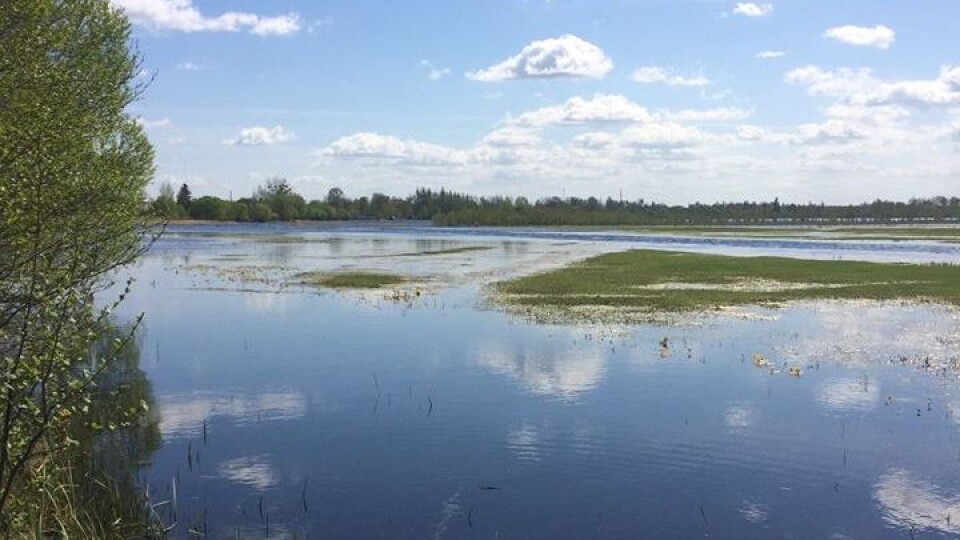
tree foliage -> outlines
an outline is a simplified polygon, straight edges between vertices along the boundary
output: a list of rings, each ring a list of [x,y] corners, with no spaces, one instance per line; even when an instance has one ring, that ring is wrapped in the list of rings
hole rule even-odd
[[[153,150],[141,127],[125,110],[140,94],[138,57],[129,48],[130,27],[124,16],[109,5],[108,0],[21,0],[0,3],[0,515],[7,534],[36,510],[29,495],[38,489],[38,463],[72,451],[79,445],[69,435],[71,426],[88,421],[94,386],[127,341],[119,337],[95,355],[93,345],[104,326],[108,311],[95,309],[92,294],[104,287],[111,272],[139,256],[151,231],[142,226],[144,190],[153,173]]]

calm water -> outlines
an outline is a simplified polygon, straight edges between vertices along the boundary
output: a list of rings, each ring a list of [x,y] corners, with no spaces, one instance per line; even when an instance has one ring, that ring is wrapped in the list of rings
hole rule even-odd
[[[537,325],[484,306],[482,285],[504,277],[650,241],[618,235],[470,230],[455,232],[406,228],[330,230],[201,227],[174,230],[132,271],[139,283],[117,317],[148,313],[140,339],[141,367],[150,378],[163,443],[143,472],[155,502],[176,497],[179,537],[194,526],[212,537],[411,538],[896,538],[953,537],[960,534],[960,388],[955,372],[923,367],[960,361],[960,312],[933,307],[803,304],[780,310],[756,309],[737,317],[696,318],[677,326],[596,327],[581,325]],[[675,248],[871,259],[960,260],[959,247],[925,243],[837,243],[677,239]],[[417,276],[421,294],[337,293],[301,288],[291,278],[297,271],[338,268],[392,269]],[[479,245],[489,250],[442,256],[409,256],[416,252]],[[766,355],[777,369],[754,367],[755,353]],[[804,368],[801,378],[787,376],[790,365]]]

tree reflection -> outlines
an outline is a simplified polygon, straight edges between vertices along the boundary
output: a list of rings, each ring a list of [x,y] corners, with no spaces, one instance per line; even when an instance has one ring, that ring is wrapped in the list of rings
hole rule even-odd
[[[64,455],[76,487],[74,504],[83,510],[101,531],[112,535],[131,534],[144,535],[160,526],[146,499],[140,476],[141,471],[161,444],[161,435],[150,382],[140,367],[140,343],[135,339],[129,339],[117,352],[116,343],[130,336],[130,330],[112,325],[104,328],[91,353],[92,358],[110,353],[114,358],[98,377],[87,414],[77,418],[71,426],[70,437],[77,443]]]

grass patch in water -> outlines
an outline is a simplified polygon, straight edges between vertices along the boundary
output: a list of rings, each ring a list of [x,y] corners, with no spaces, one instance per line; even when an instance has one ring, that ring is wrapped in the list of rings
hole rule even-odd
[[[378,289],[386,286],[402,284],[408,280],[403,276],[394,274],[356,271],[356,272],[325,273],[321,272],[305,272],[296,276],[302,284],[339,289]]]
[[[633,250],[594,257],[568,267],[497,284],[496,288],[504,302],[517,306],[574,308],[591,306],[632,308],[653,311],[686,311],[721,308],[725,306],[773,304],[797,300],[818,299],[850,299],[931,301],[960,305],[960,266],[941,264],[897,264],[843,261],[822,261],[772,257],[741,257],[646,250]]]

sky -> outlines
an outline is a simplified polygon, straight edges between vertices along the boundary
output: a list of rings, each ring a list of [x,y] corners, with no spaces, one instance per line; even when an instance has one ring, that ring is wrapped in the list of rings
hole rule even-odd
[[[334,186],[353,197],[379,192],[403,197],[418,187],[444,188],[479,195],[609,197],[675,203],[756,200],[841,203],[960,194],[960,3],[955,0],[782,0],[754,3],[717,0],[109,0],[130,17],[148,91],[130,110],[146,129],[158,152],[155,185],[188,183],[194,193],[243,198],[269,177],[283,176],[307,199],[321,198]]]

